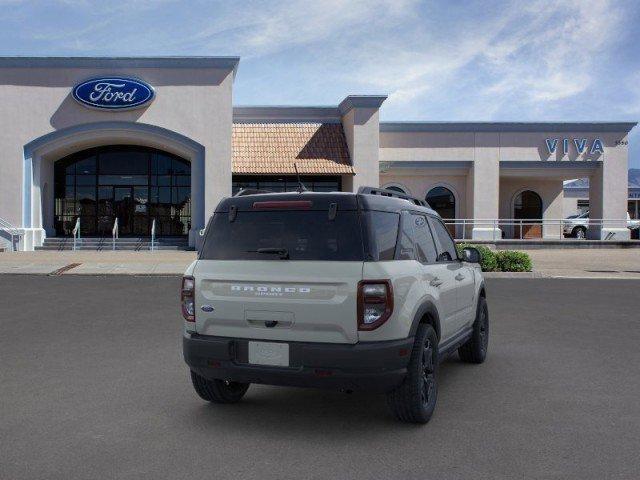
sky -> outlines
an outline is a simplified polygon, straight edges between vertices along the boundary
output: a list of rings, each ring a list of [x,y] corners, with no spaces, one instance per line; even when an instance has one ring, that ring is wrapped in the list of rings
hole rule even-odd
[[[335,105],[348,94],[388,94],[381,111],[381,120],[472,121],[640,121],[640,0],[610,0],[516,1],[319,0],[209,1],[129,0],[125,2],[77,0],[41,1],[0,0],[0,55],[67,56],[113,56],[230,55],[242,57],[234,88],[234,105]],[[640,125],[630,135],[630,167],[640,168]]]

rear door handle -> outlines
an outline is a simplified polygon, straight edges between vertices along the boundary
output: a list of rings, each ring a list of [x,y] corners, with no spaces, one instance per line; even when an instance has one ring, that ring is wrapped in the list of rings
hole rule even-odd
[[[430,281],[430,285],[436,287],[438,287],[443,283],[439,278],[435,277]]]
[[[459,273],[455,276],[455,278],[457,281],[461,281],[465,279],[465,276]]]

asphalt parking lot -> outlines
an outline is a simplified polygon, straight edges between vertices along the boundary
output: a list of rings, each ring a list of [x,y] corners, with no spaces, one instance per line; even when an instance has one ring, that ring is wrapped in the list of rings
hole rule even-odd
[[[272,479],[389,478],[398,479],[603,478],[638,479],[640,462],[640,281],[608,280],[491,279],[487,281],[492,327],[489,358],[483,366],[469,366],[452,357],[441,368],[439,402],[434,418],[424,427],[397,423],[388,412],[383,397],[253,385],[242,403],[223,407],[204,404],[192,390],[181,356],[181,320],[178,309],[179,277],[112,277],[0,275],[0,479],[164,479],[194,478]]]

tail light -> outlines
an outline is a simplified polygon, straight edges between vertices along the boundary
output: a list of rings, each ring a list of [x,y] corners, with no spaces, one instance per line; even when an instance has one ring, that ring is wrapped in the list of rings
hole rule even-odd
[[[373,330],[379,327],[389,319],[393,311],[393,294],[392,285],[389,280],[365,280],[358,283],[358,330]]]
[[[195,322],[195,281],[193,277],[189,276],[184,276],[182,280],[181,295],[181,302],[182,314],[185,320],[189,322]]]

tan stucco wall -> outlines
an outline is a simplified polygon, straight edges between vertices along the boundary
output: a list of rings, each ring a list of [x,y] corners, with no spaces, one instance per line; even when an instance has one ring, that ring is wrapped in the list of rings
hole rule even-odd
[[[519,132],[513,131],[477,132],[459,131],[421,131],[418,124],[415,131],[382,131],[380,135],[380,160],[387,163],[385,168],[393,168],[393,162],[402,162],[402,169],[411,169],[414,175],[421,167],[429,177],[429,162],[440,162],[433,167],[438,170],[448,163],[470,163],[464,189],[466,193],[465,209],[467,217],[478,219],[512,218],[512,191],[521,188],[539,189],[545,206],[545,218],[562,218],[564,214],[562,206],[562,181],[587,176],[591,178],[590,197],[595,218],[624,219],[626,214],[626,174],[628,167],[628,138],[626,132],[594,131],[556,132],[552,131]],[[473,233],[475,238],[491,238],[495,233],[477,225]],[[590,154],[595,138],[602,140],[604,152]],[[545,139],[557,139],[556,152],[550,155]],[[578,153],[573,138],[586,140],[584,153]],[[612,226],[591,234],[596,238],[616,229]],[[616,239],[626,234],[624,229],[617,229]],[[568,138],[568,152],[564,154],[563,141]],[[553,236],[550,226],[545,235]],[[414,168],[409,166],[414,162],[421,162]],[[435,130],[443,125],[434,125]],[[385,177],[384,182],[393,181]]]
[[[474,157],[475,133],[471,132],[463,132],[459,133],[453,132],[384,132],[380,132],[380,161],[472,161]]]
[[[379,141],[379,108],[353,108],[342,117],[343,128],[353,167],[356,175],[347,178],[343,185],[343,191],[357,191],[359,187],[364,186],[378,187]]]
[[[577,214],[578,210],[577,206],[578,198],[570,197],[563,196],[563,205],[562,207],[563,217],[566,218],[571,215]]]
[[[203,147],[205,152],[204,211],[207,217],[220,199],[231,191],[232,73],[230,69],[193,68],[0,68],[0,103],[2,110],[0,118],[0,217],[18,226],[22,226],[22,203],[24,146],[46,134],[79,125],[101,122],[131,122],[164,128],[192,140]],[[107,111],[84,108],[71,97],[72,87],[84,79],[105,75],[119,75],[140,78],[154,87],[157,97],[149,106],[128,111]],[[77,150],[96,145],[85,137]],[[52,174],[45,164],[41,172],[43,176]],[[102,135],[97,144],[109,142],[108,136]]]
[[[456,218],[467,218],[466,176],[462,175],[427,175],[429,174],[417,175],[380,174],[380,186],[396,185],[401,187],[411,195],[421,199],[425,199],[427,193],[433,188],[437,186],[443,186],[449,189],[453,192],[456,199]]]

